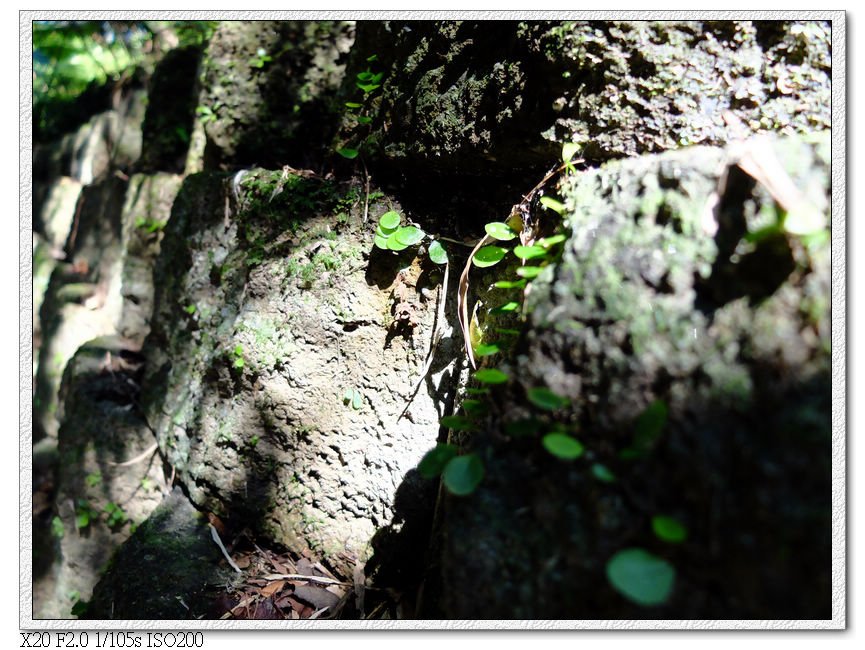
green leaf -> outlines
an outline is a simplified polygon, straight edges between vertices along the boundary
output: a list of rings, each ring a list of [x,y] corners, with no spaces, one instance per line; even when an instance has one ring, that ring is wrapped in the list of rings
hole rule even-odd
[[[584,446],[576,439],[568,435],[560,433],[551,433],[544,436],[542,440],[542,444],[547,451],[558,458],[565,460],[573,460],[581,456],[584,451]]]
[[[420,475],[425,478],[430,479],[440,475],[447,463],[457,455],[458,450],[456,446],[448,444],[438,444],[436,447],[426,453],[418,465],[417,469]]]
[[[448,415],[450,416],[445,416],[440,419],[440,425],[443,427],[460,431],[470,431],[476,428],[474,423],[468,418],[464,416],[454,415]]]
[[[478,370],[475,374],[475,378],[482,383],[491,384],[501,384],[506,382],[510,379],[507,374],[495,368],[485,368]]]
[[[565,210],[565,205],[559,201],[547,196],[542,196],[540,199],[540,203],[546,208],[556,212],[557,213],[562,215]]]
[[[518,245],[514,249],[514,254],[519,258],[525,260],[533,259],[546,256],[548,252],[540,246],[535,245],[529,246]]]
[[[369,81],[373,78],[373,74],[370,70],[366,70],[358,73],[356,75],[357,80],[364,82]]]
[[[489,395],[490,391],[488,388],[470,387],[466,389],[466,393],[470,395],[479,396]]]
[[[370,55],[372,56],[367,57],[366,61],[371,63],[372,62],[376,61],[378,59],[378,55],[376,54]]]
[[[447,263],[448,259],[447,253],[445,249],[439,241],[433,240],[430,244],[428,252],[430,259],[437,264],[443,264]]]
[[[423,231],[413,226],[406,226],[398,229],[392,236],[400,243],[406,246],[411,246],[418,243],[426,236]]]
[[[78,512],[76,515],[75,522],[76,528],[80,530],[87,527],[90,522],[90,512]]]
[[[493,284],[493,287],[501,289],[511,289],[524,288],[527,283],[525,280],[509,281],[501,280],[503,281],[498,281]]]
[[[474,255],[472,260],[474,264],[480,268],[490,267],[501,261],[507,253],[506,249],[496,246],[486,246],[479,249]]]
[[[616,481],[616,476],[604,464],[596,463],[591,466],[591,472],[596,479],[602,482],[611,483]]]
[[[567,239],[566,235],[562,234],[558,234],[549,237],[543,238],[537,241],[537,244],[545,248],[549,248],[555,245],[563,242]]]
[[[525,266],[517,269],[517,273],[520,277],[528,279],[532,279],[538,276],[542,270],[542,267],[532,266]]]
[[[383,214],[379,220],[379,225],[382,229],[388,235],[399,227],[401,220],[401,215],[397,212],[392,210]]]
[[[481,344],[475,347],[474,350],[475,355],[479,357],[488,356],[495,354],[500,352],[500,346],[494,343],[488,344]]]
[[[64,525],[62,521],[59,516],[54,516],[51,522],[51,530],[52,534],[55,538],[59,539],[63,538],[65,532]]]
[[[362,103],[352,102],[345,102],[345,105],[347,108],[354,109],[362,108],[363,104]]]
[[[580,151],[580,145],[576,143],[564,143],[562,149],[562,161],[566,163],[570,162]]]
[[[637,419],[635,426],[634,446],[641,450],[645,450],[655,442],[662,432],[667,420],[667,407],[664,401],[660,400],[655,400],[649,405]]]
[[[527,395],[530,402],[539,408],[550,411],[554,411],[568,406],[570,402],[567,398],[562,397],[545,387],[536,387],[528,390]]]
[[[475,490],[482,480],[484,475],[483,463],[477,455],[469,454],[451,459],[444,468],[443,479],[446,488],[454,495],[463,496],[470,494]]]
[[[654,516],[651,521],[653,530],[656,536],[663,541],[674,543],[680,543],[687,539],[688,533],[684,525],[674,518],[665,516]]]
[[[362,406],[362,396],[360,392],[354,389],[352,400],[352,408],[355,410],[360,410]]]
[[[350,160],[354,159],[359,155],[359,150],[354,148],[342,147],[344,148],[337,149],[337,153],[343,157]]]
[[[372,118],[367,116],[357,116],[356,118],[358,123],[365,125],[369,124],[372,122]]]
[[[461,405],[462,409],[467,413],[471,415],[484,415],[488,410],[487,406],[483,401],[472,399],[464,399]]]
[[[500,314],[509,313],[515,311],[519,308],[519,303],[514,301],[510,301],[506,303],[490,310],[490,313],[495,314]]]
[[[394,233],[387,238],[386,243],[388,249],[395,251],[401,251],[408,247],[404,244],[397,240]]]
[[[617,552],[606,564],[606,573],[611,585],[625,597],[641,606],[650,606],[659,605],[667,601],[672,590],[675,577],[675,569],[670,563],[640,548],[630,548]]]
[[[495,239],[503,241],[509,241],[517,237],[518,233],[505,223],[501,222],[493,222],[485,224],[485,232]]]
[[[189,305],[185,307],[184,306],[184,310],[187,314],[191,315],[193,314],[197,311],[197,307],[194,305]]]
[[[357,82],[356,86],[366,94],[370,93],[380,87],[380,85],[371,83],[367,84]]]
[[[386,238],[376,233],[374,240],[375,246],[380,249],[388,250],[387,236]]]

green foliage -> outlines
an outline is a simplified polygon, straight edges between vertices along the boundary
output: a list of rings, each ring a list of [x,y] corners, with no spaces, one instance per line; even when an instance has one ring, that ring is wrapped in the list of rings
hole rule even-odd
[[[543,247],[536,245],[524,246],[526,245],[519,245],[514,248],[514,253],[519,259],[526,260],[544,257],[547,255],[547,251]]]
[[[372,94],[380,88],[385,73],[373,71],[368,64],[366,69],[356,74],[355,79],[355,87],[363,93],[359,101],[346,101],[344,104],[347,116],[354,120],[351,139],[359,142],[354,146],[343,146],[337,148],[337,153],[348,159],[353,159],[358,156],[363,145],[369,134],[369,126],[373,121],[372,116],[366,113]],[[374,56],[367,59],[367,63],[371,64],[378,59]],[[361,134],[362,127],[366,127],[366,134]]]
[[[490,356],[498,353],[502,350],[499,345],[495,343],[484,344],[482,343],[475,347],[474,351],[475,355],[479,357]]]
[[[686,540],[688,535],[687,530],[684,525],[676,519],[666,516],[654,516],[651,521],[653,531],[658,538],[664,541],[672,543],[680,543]]]
[[[58,539],[63,539],[65,532],[65,528],[63,523],[59,516],[53,516],[51,523],[51,530],[52,536]]]
[[[525,288],[527,284],[526,280],[520,280],[514,281],[502,280],[494,283],[493,286],[494,288],[505,289],[520,289]],[[520,269],[517,270],[518,274]]]
[[[399,226],[401,222],[401,217],[398,212],[391,210],[382,215],[379,221],[379,224],[382,230],[389,233],[395,231]]]
[[[537,407],[549,411],[554,411],[568,406],[570,402],[567,398],[562,397],[545,387],[536,387],[528,390],[527,395],[529,401]]]
[[[666,404],[661,400],[655,400],[648,406],[638,418],[635,425],[634,445],[639,451],[644,451],[651,447],[660,436],[667,421],[668,410]]]
[[[107,516],[106,523],[110,528],[120,527],[128,521],[128,518],[122,507],[112,502],[108,502],[104,507],[104,511]]]
[[[352,160],[356,158],[359,154],[359,150],[354,148],[344,147],[337,149],[337,153],[341,156],[347,159]]]
[[[562,148],[562,152],[561,156],[567,173],[575,173],[574,161],[575,157],[579,154],[581,147],[578,143],[565,143]]]
[[[445,466],[442,477],[445,486],[453,495],[464,496],[472,493],[483,479],[485,473],[483,463],[477,455],[472,454],[452,458]]]
[[[492,222],[485,225],[485,230],[492,238],[502,241],[509,241],[517,237],[518,233],[505,223],[501,222]]]
[[[584,446],[574,438],[566,434],[560,433],[549,433],[543,437],[542,444],[549,453],[558,458],[564,460],[573,460],[580,457],[584,451]]]
[[[494,368],[484,368],[477,371],[473,377],[482,383],[495,385],[504,383],[508,381],[509,377],[506,373]]]
[[[542,267],[532,266],[524,266],[517,269],[517,275],[526,280],[533,279],[538,276],[542,270]]]
[[[432,261],[437,264],[446,264],[448,260],[447,252],[440,242],[434,239],[430,244],[428,251],[429,256]]]
[[[566,207],[562,203],[548,196],[544,196],[540,198],[540,202],[544,207],[553,211],[560,215],[564,213]]]
[[[456,415],[449,415],[441,418],[440,425],[444,427],[460,431],[471,431],[476,428],[475,424],[468,417]]]
[[[440,444],[425,454],[418,466],[418,471],[423,478],[431,479],[440,475],[449,461],[457,456],[458,450],[456,446],[448,444]]]
[[[491,245],[480,248],[475,254],[472,259],[474,265],[480,268],[484,268],[492,266],[498,263],[504,258],[508,251],[502,247]]]
[[[609,581],[616,590],[631,601],[643,606],[653,606],[662,604],[668,600],[673,587],[675,576],[675,569],[670,563],[640,548],[630,548],[617,552],[606,564],[606,573]]]
[[[90,505],[89,501],[82,499],[78,499],[75,504],[75,523],[77,531],[87,528],[90,524],[92,522],[98,519],[99,513]]]
[[[272,57],[268,55],[267,51],[263,48],[258,48],[254,57],[250,60],[249,65],[254,68],[261,69],[268,63],[272,61]]]
[[[70,612],[72,616],[80,617],[86,613],[88,605],[87,601],[78,600],[73,605]]]
[[[237,369],[243,369],[245,365],[244,352],[242,345],[238,344],[232,351],[230,357],[231,355],[232,366]]]
[[[99,485],[102,481],[102,476],[100,472],[96,471],[87,475],[85,478],[85,482],[88,487],[95,487]]]
[[[167,220],[160,220],[147,217],[138,217],[135,222],[136,227],[144,230],[149,234],[163,230],[167,224]]]
[[[361,392],[355,388],[348,388],[343,395],[343,403],[346,405],[350,405],[353,410],[361,410],[363,403],[363,398]]]

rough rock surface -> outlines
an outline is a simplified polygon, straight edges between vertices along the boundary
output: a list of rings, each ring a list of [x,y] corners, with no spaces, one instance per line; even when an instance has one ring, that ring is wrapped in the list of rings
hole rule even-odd
[[[421,263],[410,248],[400,255],[372,248],[372,223],[362,224],[362,195],[351,185],[255,169],[236,182],[237,198],[231,195],[236,176],[206,173],[188,177],[177,199],[156,270],[157,306],[146,348],[145,408],[164,452],[197,505],[228,519],[246,520],[276,542],[298,549],[310,547],[337,564],[341,553],[367,557],[367,544],[377,528],[390,523],[394,492],[406,473],[436,441],[443,404],[453,397],[452,370],[437,368],[431,389],[419,391],[407,418],[397,422],[426,354],[435,312],[436,269]],[[371,206],[370,223],[396,204],[385,195]],[[394,309],[405,302],[415,326],[395,321]],[[359,392],[359,404],[345,398],[347,391]]]
[[[403,22],[361,22],[346,81],[353,89],[355,73],[367,67],[384,73],[379,97],[370,95],[374,118],[367,147],[402,165],[482,175],[487,168],[524,167],[554,158],[559,148],[552,143],[574,141],[584,145],[583,156],[594,161],[668,150],[694,144],[724,144],[734,136],[721,119],[724,110],[734,110],[753,132],[805,132],[829,127],[830,30],[828,24],[811,22],[590,22]]]
[[[776,141],[771,147],[822,220],[808,235],[793,234],[780,225],[784,215],[764,189],[735,167],[731,168],[714,215],[711,201],[727,159],[722,149],[698,148],[609,164],[570,178],[563,186],[567,240],[561,260],[549,267],[530,287],[528,328],[512,362],[501,365],[514,380],[489,398],[493,414],[469,444],[485,461],[488,478],[471,498],[449,498],[442,527],[444,610],[428,614],[459,618],[827,618],[831,610],[830,569],[831,473],[828,191],[829,140],[825,134],[811,139],[794,138]],[[609,585],[603,568],[617,550],[642,547],[670,561],[677,571],[674,590],[666,605],[646,608],[628,602]],[[555,458],[541,445],[541,436],[555,430],[568,431],[586,447],[582,457],[569,463]],[[653,536],[651,518],[659,515],[676,517],[689,531],[686,543],[668,544]],[[529,390],[547,387],[568,404],[549,412],[526,398]],[[648,414],[655,413],[660,429],[644,425]]]

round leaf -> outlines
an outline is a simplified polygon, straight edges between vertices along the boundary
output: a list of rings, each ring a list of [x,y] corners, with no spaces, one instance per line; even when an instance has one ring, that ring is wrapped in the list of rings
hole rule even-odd
[[[386,243],[389,250],[397,251],[401,251],[408,247],[407,245],[400,242],[396,237],[396,233],[393,233],[387,238]]]
[[[475,378],[482,383],[491,384],[501,384],[507,382],[509,378],[507,374],[495,368],[486,368],[478,370],[475,374]]]
[[[498,281],[493,284],[493,288],[506,289],[510,289],[523,288],[527,285],[525,280],[510,281],[502,280],[503,281]]]
[[[500,352],[500,346],[494,343],[489,344],[481,344],[475,347],[474,350],[475,355],[479,357],[488,356],[495,354]]]
[[[470,454],[451,459],[444,468],[443,481],[447,489],[453,494],[463,496],[472,493],[480,483],[484,475],[484,469],[482,461],[475,454]]]
[[[528,279],[532,279],[538,276],[542,270],[542,267],[532,266],[525,266],[517,269],[517,273],[520,277]]]
[[[421,476],[428,479],[433,478],[439,475],[450,460],[456,456],[458,450],[454,445],[446,444],[440,444],[426,453],[418,465],[418,471]]]
[[[527,392],[527,396],[530,402],[539,408],[545,410],[554,411],[569,405],[569,400],[558,395],[545,387],[530,388]]]
[[[514,249],[514,254],[519,258],[525,260],[543,257],[548,253],[543,247],[535,245],[529,246],[518,245]]]
[[[388,242],[387,238],[380,235],[376,233],[374,240],[375,246],[380,249],[388,250]]]
[[[445,264],[448,260],[447,252],[439,241],[435,240],[430,243],[428,254],[431,260],[437,264]]]
[[[337,153],[343,157],[350,160],[355,158],[359,155],[359,150],[351,148],[344,147],[337,150]]]
[[[584,447],[580,442],[568,435],[559,433],[551,433],[544,436],[542,443],[545,449],[550,453],[558,458],[565,460],[573,460],[581,456],[584,451]]]
[[[496,264],[503,259],[507,252],[506,249],[496,246],[485,246],[478,250],[472,258],[475,265],[481,268],[489,267]]]
[[[485,232],[496,240],[507,241],[514,239],[518,234],[509,226],[505,223],[501,222],[493,222],[485,225]]]
[[[559,214],[563,213],[565,209],[565,205],[558,201],[548,196],[544,196],[540,198],[540,203],[546,208],[554,211]]]
[[[425,233],[421,230],[413,226],[406,226],[398,229],[392,236],[400,243],[407,247],[418,243],[425,237]]]
[[[618,552],[607,562],[606,571],[608,579],[614,588],[631,601],[644,606],[660,605],[668,599],[672,589],[675,577],[675,569],[670,563],[640,548],[630,548]]]
[[[679,543],[684,541],[687,537],[687,530],[684,525],[674,518],[663,516],[656,516],[652,518],[652,527],[655,534],[661,540],[673,543]]]
[[[399,225],[401,221],[401,217],[399,213],[395,211],[389,211],[384,213],[379,220],[379,224],[383,230],[388,234],[396,229]]]

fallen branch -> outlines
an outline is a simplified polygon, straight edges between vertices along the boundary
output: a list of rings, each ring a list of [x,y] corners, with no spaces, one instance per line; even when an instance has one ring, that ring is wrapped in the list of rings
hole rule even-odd
[[[217,545],[220,549],[230,566],[238,573],[242,573],[242,571],[229,555],[223,544],[215,527],[211,524],[208,525],[210,529],[212,538]]]

